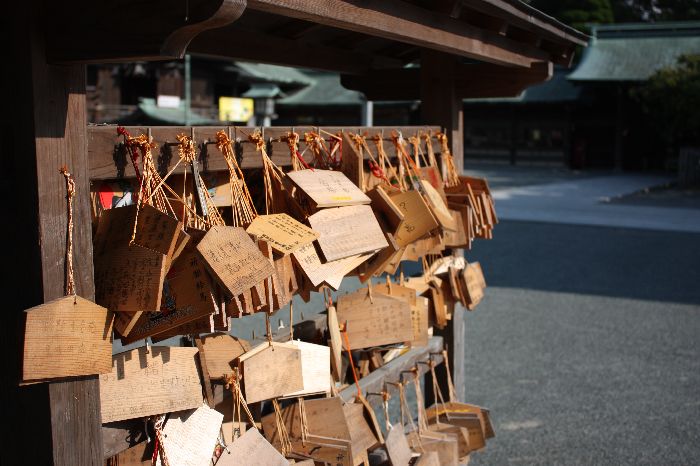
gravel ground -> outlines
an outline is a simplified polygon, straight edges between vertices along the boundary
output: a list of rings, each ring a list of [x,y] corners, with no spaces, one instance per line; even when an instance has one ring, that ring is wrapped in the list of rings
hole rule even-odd
[[[488,284],[487,297],[473,314],[467,315],[467,400],[491,407],[497,434],[484,452],[472,456],[472,465],[543,464],[631,464],[700,464],[700,235],[692,234],[509,221],[497,226],[494,240],[477,242],[469,260],[481,260]]]

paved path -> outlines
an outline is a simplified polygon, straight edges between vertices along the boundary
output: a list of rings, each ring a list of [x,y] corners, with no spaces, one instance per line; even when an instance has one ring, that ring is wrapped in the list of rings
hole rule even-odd
[[[609,200],[647,188],[667,183],[671,178],[660,176],[628,175],[608,175],[535,185],[497,188],[493,190],[499,217],[505,219],[574,224],[610,226],[670,231],[700,232],[700,211],[696,209],[659,207],[610,203]]]

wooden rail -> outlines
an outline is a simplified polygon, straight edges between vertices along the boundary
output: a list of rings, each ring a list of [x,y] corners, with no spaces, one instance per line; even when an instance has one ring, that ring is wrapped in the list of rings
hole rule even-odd
[[[130,126],[125,128],[131,135],[150,134],[154,141],[158,146],[154,152],[154,161],[161,172],[166,174],[177,161],[177,134],[192,135],[198,147],[200,167],[205,171],[228,171],[226,162],[215,145],[217,131],[223,130],[230,132],[231,138],[241,142],[235,147],[242,169],[261,168],[262,163],[253,143],[249,142],[247,138],[257,130],[261,130],[265,139],[268,143],[268,154],[276,164],[283,166],[290,165],[290,153],[286,142],[280,140],[293,130],[303,138],[304,131],[324,131],[333,135],[342,131],[369,135],[384,134],[386,151],[390,154],[394,152],[391,146],[391,131],[399,131],[406,137],[430,130],[433,134],[441,130],[439,126],[369,127],[270,127],[265,128],[222,126],[183,127],[171,126]],[[133,168],[123,144],[123,138],[117,135],[117,125],[97,125],[88,127],[88,151],[90,180],[131,178],[135,176]],[[435,151],[440,152],[440,145],[434,139],[433,146]],[[176,169],[175,173],[179,173],[186,168]],[[369,143],[370,150],[374,150],[374,145]],[[306,146],[302,141],[301,150]]]

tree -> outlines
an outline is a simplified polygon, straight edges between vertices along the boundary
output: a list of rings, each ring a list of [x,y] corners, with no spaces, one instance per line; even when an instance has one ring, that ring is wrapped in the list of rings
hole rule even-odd
[[[610,0],[531,0],[530,4],[534,7],[579,30],[587,31],[586,23],[610,23],[614,21],[613,11]]]
[[[679,58],[677,66],[665,68],[658,71],[647,81],[631,91],[633,98],[640,102],[643,110],[649,117],[661,136],[672,150],[684,144],[700,144],[700,86],[700,55],[687,55]]]

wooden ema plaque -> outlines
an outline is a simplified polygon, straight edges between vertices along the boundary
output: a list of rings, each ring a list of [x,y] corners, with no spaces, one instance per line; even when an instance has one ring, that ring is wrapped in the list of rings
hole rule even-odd
[[[428,182],[424,180],[420,180],[421,186],[425,194],[425,198],[435,218],[440,224],[444,230],[456,231],[457,227],[456,223],[451,214],[445,202],[436,189]]]
[[[156,313],[150,312],[142,313],[137,322],[127,336],[122,336],[122,343],[127,344],[156,335],[203,317],[215,314],[217,309],[212,290],[213,284],[199,256],[195,252],[193,247],[186,249],[172,265],[166,277],[163,288],[163,296],[161,302],[161,312]]]
[[[243,381],[245,398],[249,404],[265,400],[281,397],[287,394],[303,390],[304,388],[301,355],[301,350],[296,346],[291,344],[274,342],[270,343],[264,342],[239,357],[239,361],[242,365],[243,371]]]
[[[285,255],[293,252],[303,245],[311,243],[319,237],[320,234],[286,214],[282,213],[281,214],[261,215],[255,218],[246,229],[248,234],[256,236],[259,240],[263,240],[269,243],[273,250],[278,254]]]
[[[312,170],[304,170],[292,171],[287,174],[288,179],[311,200],[316,208],[338,207],[362,204],[369,204],[371,201],[346,175],[339,171],[323,170],[316,169]]]
[[[437,452],[439,459],[439,464],[444,465],[459,465],[458,442],[455,434],[447,433],[439,433],[428,430],[420,433],[414,431],[407,433],[407,440],[412,449],[416,451],[428,452],[432,451]]]
[[[403,193],[390,194],[392,200],[404,215],[404,222],[399,232],[395,236],[399,246],[404,247],[410,243],[422,237],[439,226],[427,204],[419,192],[415,191],[401,192]]]
[[[301,341],[290,341],[290,344],[298,348],[301,352],[301,361],[303,388],[294,392],[285,394],[284,397],[296,397],[317,394],[326,394],[331,392],[331,370],[330,366],[331,362],[331,350],[328,346],[318,345]]]
[[[223,416],[224,415],[206,405],[202,405],[198,409],[181,411],[169,415],[162,432],[162,446],[169,465],[196,466],[209,466],[216,446]],[[156,466],[163,466],[159,454]]]
[[[240,437],[236,439],[224,450],[216,463],[217,466],[257,466],[261,465],[270,466],[289,466],[290,462],[273,446],[263,437],[257,429],[253,428],[248,430]]]
[[[229,296],[237,296],[258,285],[275,273],[275,269],[268,259],[264,256],[243,228],[226,226],[213,226],[197,245],[197,250],[212,274]]]
[[[141,205],[138,209],[138,219],[134,233],[134,243],[139,246],[155,251],[167,256],[172,255],[179,238],[179,234],[183,228],[183,223],[149,205]],[[136,210],[136,206],[128,206],[122,208],[127,209]]]
[[[22,383],[29,383],[58,378],[109,373],[112,368],[112,330],[113,314],[105,308],[79,296],[66,296],[26,310],[25,314],[26,318],[23,361]]]
[[[94,241],[94,265],[96,302],[112,311],[125,312],[159,311],[161,302],[162,286],[167,267],[167,256],[160,252],[133,244],[129,244],[136,213],[135,206],[128,206],[104,211],[100,219]]]
[[[207,372],[209,378],[213,380],[223,380],[226,375],[233,373],[234,361],[250,349],[250,343],[245,340],[231,336],[227,333],[216,333],[218,334],[209,335],[202,337],[202,349],[200,356],[206,360]]]
[[[422,453],[413,466],[441,466],[441,465],[438,453],[434,451],[427,451]],[[461,464],[467,464],[467,462],[461,462]]]
[[[294,453],[312,458],[316,461],[326,462],[335,465],[352,466],[360,463],[366,453],[354,445],[342,400],[338,397],[326,398],[308,399],[304,401],[307,422],[308,434],[307,441],[302,443],[302,435],[300,410],[298,402],[281,409],[282,416]],[[275,413],[272,413],[262,418],[263,433],[269,442],[279,448],[280,442],[279,435],[277,431]]]
[[[483,291],[485,284],[480,265],[476,266],[471,263],[465,267],[462,273],[462,279],[464,284],[465,296],[467,299],[467,308],[472,311],[480,302],[484,295]]]
[[[435,423],[439,419],[440,423],[447,424],[459,427],[464,428],[468,431],[468,438],[469,450],[473,451],[481,449],[485,447],[485,441],[487,437],[487,429],[492,435],[493,431],[487,416],[482,408],[478,406],[465,403],[451,401],[446,403],[432,406],[426,410],[427,418],[429,423]]]
[[[448,247],[457,248],[470,248],[470,242],[467,236],[461,211],[459,210],[450,209],[449,211],[453,218],[457,229],[453,231],[444,230],[445,245]]]
[[[345,207],[323,209],[308,217],[309,223],[313,229],[319,233],[318,244],[326,262],[333,261],[360,254],[376,251],[389,246],[371,208],[365,204]]]
[[[399,424],[393,425],[386,437],[385,446],[392,466],[408,466],[412,458],[412,453],[405,435],[403,427],[399,422]]]
[[[365,348],[389,344],[409,342],[413,339],[413,334],[410,305],[407,301],[394,297],[381,294],[374,295],[371,300],[367,289],[363,288],[353,293],[341,296],[338,300],[337,310],[338,320],[342,324],[347,322],[347,336],[353,349]]]
[[[369,258],[372,254],[360,254],[342,259],[322,263],[313,244],[306,244],[292,254],[295,261],[306,277],[313,286],[317,287],[324,283],[335,290],[339,289],[344,276]]]
[[[390,232],[394,237],[398,234],[404,222],[404,214],[400,208],[394,202],[387,192],[387,187],[378,186],[367,192],[368,197],[372,200],[371,207],[384,232]]]
[[[471,451],[469,444],[469,433],[466,428],[444,423],[439,423],[430,424],[429,429],[435,432],[441,433],[452,434],[457,441],[457,449],[460,460],[460,464],[462,464],[464,459],[468,456]]]
[[[164,347],[154,346],[149,349],[143,347],[112,356],[112,372],[100,375],[100,394],[102,421],[104,423],[149,416],[186,409],[192,409],[202,405],[202,390],[195,358],[197,352],[196,348],[184,347]]]
[[[398,298],[408,302],[411,309],[411,319],[412,323],[413,337],[410,342],[412,346],[423,346],[427,345],[429,337],[428,330],[429,328],[428,299],[423,297],[416,296],[416,290],[411,288],[392,283],[390,285],[386,283],[380,283],[372,286],[373,293],[379,293]]]
[[[387,268],[391,267],[395,257],[402,252],[396,241],[391,233],[385,232],[385,236],[388,246],[380,251],[368,261],[359,278],[362,283],[364,283],[373,276],[378,276],[385,272],[393,274],[393,271],[387,271]]]
[[[340,382],[342,379],[342,338],[339,325],[336,308],[333,306],[329,306],[327,310],[327,320],[329,335],[329,346],[331,350],[331,365],[333,372],[334,380]]]

